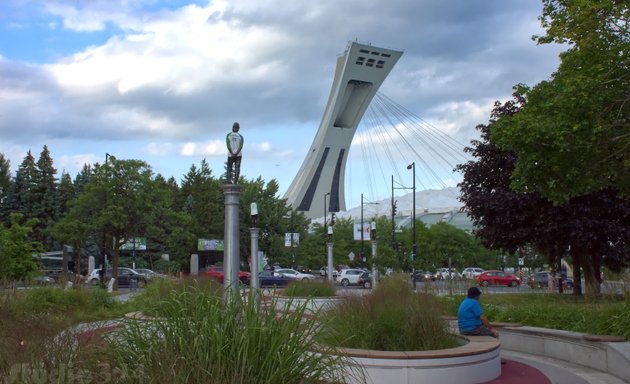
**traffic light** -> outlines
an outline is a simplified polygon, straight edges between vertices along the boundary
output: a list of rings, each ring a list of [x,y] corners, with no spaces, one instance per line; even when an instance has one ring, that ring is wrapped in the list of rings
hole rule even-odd
[[[333,214],[332,212],[331,216],[331,220],[330,225],[333,226],[334,226],[336,217],[334,212]]]
[[[392,206],[392,216],[395,216],[397,212],[397,200],[395,201],[394,202]]]

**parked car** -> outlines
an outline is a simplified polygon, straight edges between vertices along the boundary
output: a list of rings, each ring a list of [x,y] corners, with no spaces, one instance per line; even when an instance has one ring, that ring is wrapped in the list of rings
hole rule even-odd
[[[549,285],[549,280],[551,276],[551,273],[547,271],[540,272],[536,272],[530,275],[527,280],[527,283],[530,288],[547,288]],[[573,289],[573,280],[565,277],[563,280],[563,289]],[[554,277],[554,287],[557,287],[557,283]]]
[[[410,276],[412,278],[415,276],[416,281],[429,281],[427,280],[435,281],[438,279],[435,275],[428,271],[419,270],[415,270],[414,273],[411,273]]]
[[[260,287],[283,287],[287,286],[289,282],[294,281],[285,275],[272,271],[260,271],[259,274],[259,279]]]
[[[322,277],[326,277],[327,275],[327,267],[321,267],[319,271],[320,276]],[[338,274],[337,270],[333,268],[333,278],[336,278]]]
[[[368,289],[372,288],[372,282],[373,276],[372,272],[364,272],[359,276],[358,283],[358,284],[364,288]]]
[[[291,279],[298,280],[307,280],[316,278],[313,275],[299,272],[293,269],[290,269],[286,268],[284,269],[277,269],[273,271],[275,272],[284,275],[289,278]]]
[[[517,276],[502,271],[496,270],[488,270],[480,274],[476,279],[479,284],[483,286],[494,285],[505,285],[514,287],[520,285],[520,280]]]
[[[138,287],[142,288],[147,284],[149,280],[143,275],[130,268],[122,267],[117,268],[117,282],[119,287],[127,286],[131,286],[132,282],[135,282]],[[100,269],[95,269],[88,277],[87,282],[92,285],[98,285],[100,282]],[[106,270],[104,278],[105,282],[108,282],[112,277],[112,271],[114,271],[110,268]]]
[[[462,277],[458,270],[454,268],[451,268],[449,272],[449,268],[440,268],[436,271],[436,275],[438,279],[453,279],[460,278]]]
[[[223,266],[210,266],[207,270],[206,275],[216,280],[222,284],[224,280],[224,270]],[[239,281],[244,284],[250,284],[251,275],[249,272],[239,271],[238,276]]]
[[[150,269],[144,268],[135,268],[135,271],[147,277],[147,279],[162,278],[166,277],[166,275],[156,272]]]
[[[480,268],[472,267],[466,267],[462,272],[462,277],[469,279],[473,279],[480,275],[480,274],[484,272],[484,269]]]
[[[340,283],[344,286],[353,285],[359,284],[359,277],[366,271],[359,269],[342,269],[337,277],[336,276],[336,281]]]

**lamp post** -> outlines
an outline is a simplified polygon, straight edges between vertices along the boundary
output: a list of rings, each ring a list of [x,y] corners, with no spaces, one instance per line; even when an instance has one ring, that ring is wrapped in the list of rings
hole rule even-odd
[[[330,192],[329,192],[324,195],[324,212],[323,219],[324,217],[323,226],[323,231],[326,236],[327,226],[327,209],[326,205],[327,197],[330,196]],[[325,245],[325,252],[328,252],[328,247],[329,246]]]
[[[413,182],[412,187],[413,192],[412,203],[413,207],[412,208],[412,263],[415,262],[416,256],[417,247],[416,242],[416,189],[415,166],[415,162],[413,162],[407,166],[407,170],[412,169]],[[412,267],[414,290],[416,289],[415,265],[413,265]]]
[[[102,262],[101,266],[102,272],[100,275],[100,281],[102,285],[104,282],[105,277],[107,268],[107,254],[105,249],[107,240],[105,231],[103,228],[103,239],[102,258]],[[110,154],[106,152],[105,160],[106,172],[106,178],[109,179],[109,174],[107,170],[108,162]],[[107,202],[107,189],[105,189],[105,199]]]

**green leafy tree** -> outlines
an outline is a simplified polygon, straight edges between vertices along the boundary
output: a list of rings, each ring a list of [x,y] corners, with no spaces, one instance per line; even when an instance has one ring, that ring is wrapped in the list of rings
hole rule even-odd
[[[70,214],[87,227],[89,233],[96,238],[101,237],[105,240],[103,246],[106,253],[111,254],[113,277],[117,278],[117,269],[119,265],[120,247],[126,242],[146,234],[154,218],[153,212],[168,203],[156,189],[156,185],[152,177],[151,167],[145,162],[138,160],[118,160],[111,155],[108,162],[103,165],[97,164],[91,177],[71,209]]]
[[[518,157],[511,184],[520,191],[538,191],[546,198],[558,203],[563,203],[574,197],[610,188],[617,189],[627,198],[630,194],[630,85],[630,7],[628,1],[606,0],[589,1],[543,0],[544,7],[541,19],[547,35],[534,37],[540,43],[567,43],[570,48],[561,55],[561,64],[549,81],[544,81],[530,88],[520,85],[516,91],[527,98],[527,104],[520,113],[497,123],[493,130],[493,140],[504,149],[514,151]]]
[[[6,280],[12,282],[27,279],[37,271],[39,266],[33,255],[43,250],[40,244],[29,239],[29,235],[37,220],[33,219],[27,220],[23,225],[21,222],[24,216],[18,213],[15,213],[10,216],[11,223],[9,227],[0,224],[0,279]]]
[[[486,247],[503,251],[508,255],[513,255],[519,247],[530,244],[544,254],[552,268],[559,264],[559,260],[570,250],[574,265],[574,293],[581,294],[581,280],[580,269],[584,270],[584,276],[587,283],[587,293],[599,294],[599,269],[603,261],[615,269],[628,264],[627,246],[630,238],[630,228],[627,224],[630,216],[630,201],[618,198],[616,190],[609,189],[574,198],[561,205],[554,204],[541,196],[536,190],[522,193],[511,188],[511,181],[517,158],[514,152],[502,150],[491,140],[492,129],[504,118],[510,118],[519,112],[525,100],[515,93],[515,99],[503,105],[496,103],[489,125],[478,125],[482,140],[473,142],[474,146],[465,150],[477,158],[456,168],[465,176],[459,185],[462,194],[461,198],[475,226],[475,234]]]

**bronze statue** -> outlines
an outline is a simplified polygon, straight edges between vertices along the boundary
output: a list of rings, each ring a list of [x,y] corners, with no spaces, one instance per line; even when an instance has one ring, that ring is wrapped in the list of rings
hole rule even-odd
[[[230,184],[237,184],[240,174],[240,166],[242,157],[241,152],[243,146],[244,140],[242,135],[238,133],[240,129],[239,123],[235,122],[232,127],[232,131],[226,135],[226,143],[228,151],[227,168],[226,182]]]

